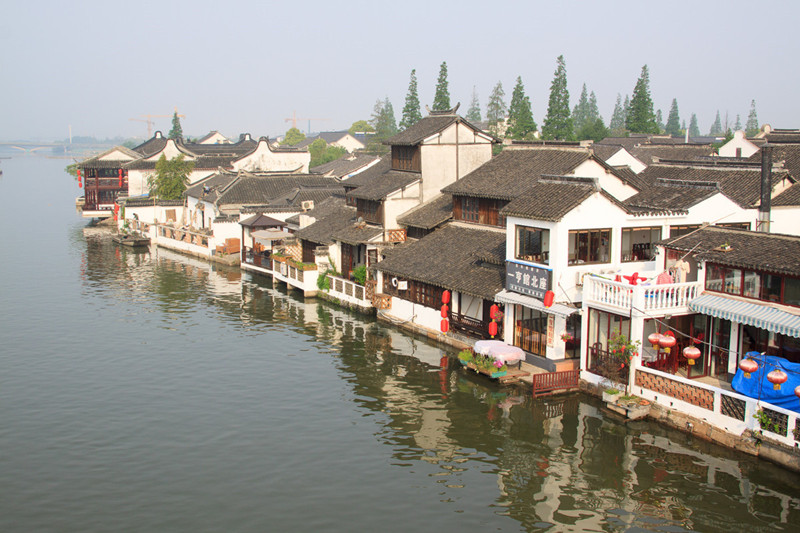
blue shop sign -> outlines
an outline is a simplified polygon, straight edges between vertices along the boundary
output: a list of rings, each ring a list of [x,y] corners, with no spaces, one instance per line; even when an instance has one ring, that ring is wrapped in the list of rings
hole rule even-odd
[[[506,289],[508,290],[542,299],[544,298],[546,291],[550,289],[550,283],[551,271],[544,268],[506,261]]]

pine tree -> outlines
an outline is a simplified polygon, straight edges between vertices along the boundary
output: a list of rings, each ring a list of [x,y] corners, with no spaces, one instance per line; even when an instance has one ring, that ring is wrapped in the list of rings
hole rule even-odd
[[[739,113],[736,116],[736,121],[734,127],[734,131],[740,131],[742,128],[742,126]]]
[[[609,129],[611,130],[611,134],[615,136],[620,136],[624,135],[625,129],[625,111],[621,99],[621,95],[618,93],[614,109],[609,125]]]
[[[663,117],[662,112],[659,108],[656,112],[656,123],[660,134],[665,128],[665,126],[663,122]]]
[[[552,81],[547,113],[543,123],[542,135],[545,139],[568,140],[574,139],[574,132],[572,120],[569,107],[569,94],[567,86],[567,80],[565,62],[563,55],[560,55],[557,59],[557,67],[554,73],[554,77]]]
[[[182,127],[176,110],[173,115],[172,120],[172,128],[169,133],[168,138],[175,140],[182,140],[183,136]]]
[[[446,111],[451,109],[450,100],[450,96],[448,87],[447,72],[447,66],[446,62],[443,62],[440,67],[439,77],[438,77],[433,105],[433,111]]]
[[[756,105],[754,100],[752,100],[750,109],[748,117],[746,123],[745,127],[746,135],[749,137],[755,136],[759,131],[759,124],[757,115],[756,110]]]
[[[653,108],[649,85],[649,73],[647,65],[644,65],[639,78],[635,86],[630,102],[630,107],[626,119],[626,128],[634,133],[658,134],[659,130]]]
[[[713,122],[709,131],[709,136],[717,136],[723,133],[720,114],[719,110],[717,110],[715,121]]]
[[[589,104],[587,87],[584,82],[578,102],[574,107],[572,114],[573,124],[576,132],[580,130],[586,123],[588,118],[588,112]]]
[[[465,118],[469,121],[474,123],[481,121],[481,117],[480,106],[477,91],[475,87],[473,87],[473,92],[471,104]]]
[[[506,134],[509,138],[520,140],[531,138],[538,128],[532,116],[532,111],[530,99],[525,95],[524,86],[519,75],[513,91],[508,113],[508,128]]]
[[[489,124],[489,128],[497,135],[497,127],[498,123],[504,120],[506,116],[507,108],[504,98],[505,94],[501,82],[498,82],[491,93],[487,106],[487,113],[486,117]]]
[[[623,106],[623,109],[624,123],[627,124],[628,117],[630,113],[631,105],[631,103],[629,95],[626,95]]]
[[[586,114],[587,121],[595,121],[598,119],[602,120],[599,110],[595,93],[592,91],[589,98],[589,102]]]
[[[665,128],[666,134],[674,136],[679,136],[681,133],[679,113],[678,108],[677,99],[674,98],[671,105],[667,122]]]
[[[379,99],[376,101],[370,121],[370,125],[372,125],[376,132],[370,141],[368,151],[377,152],[385,152],[388,148],[382,145],[382,141],[392,136],[397,133],[397,128],[392,105],[387,97],[383,100]]]
[[[690,121],[689,130],[689,137],[700,137],[700,132],[697,119],[696,114],[692,113]]]
[[[578,132],[576,137],[580,140],[588,140],[590,139],[596,142],[601,140],[609,136],[610,132],[603,122],[602,118],[599,117],[595,119],[590,119]]]
[[[402,118],[400,124],[400,129],[407,129],[420,120],[422,117],[420,109],[420,104],[418,96],[417,81],[415,71],[413,68],[410,75],[410,81],[404,107],[402,113]]]

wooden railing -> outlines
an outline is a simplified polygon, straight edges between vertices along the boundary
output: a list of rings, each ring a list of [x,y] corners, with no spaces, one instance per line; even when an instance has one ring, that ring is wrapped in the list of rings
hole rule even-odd
[[[515,331],[515,336],[514,345],[521,348],[526,351],[537,355],[544,356],[546,355],[546,334],[540,333],[532,329],[521,327],[517,327]]]
[[[464,315],[452,313],[450,317],[450,323],[452,327],[467,334],[484,338],[489,338],[488,323],[478,319]],[[501,331],[498,331],[498,337],[501,337]]]
[[[557,391],[564,391],[577,389],[580,372],[580,369],[566,371],[539,373],[532,375],[533,384],[532,393],[534,397],[553,393]]]

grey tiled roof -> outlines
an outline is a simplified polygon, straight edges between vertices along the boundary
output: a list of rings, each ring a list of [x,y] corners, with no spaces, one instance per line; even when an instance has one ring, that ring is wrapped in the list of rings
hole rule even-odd
[[[414,145],[418,144],[428,137],[442,131],[450,125],[462,120],[458,115],[453,114],[451,115],[432,115],[422,118],[416,123],[405,130],[390,138],[384,141],[385,144],[396,145]]]
[[[298,238],[307,241],[327,245],[334,244],[333,234],[339,230],[347,227],[355,221],[356,217],[356,212],[355,208],[344,205],[340,205],[331,209],[323,216],[308,226],[297,231],[295,234]]]
[[[391,169],[391,161],[389,157],[383,157],[378,163],[350,178],[343,182],[346,188],[353,188],[368,184]]]
[[[331,235],[334,240],[343,242],[349,244],[354,245],[371,242],[383,233],[383,227],[371,225],[363,222],[351,223],[335,230]]]
[[[440,225],[453,218],[453,204],[452,195],[446,194],[442,194],[434,199],[412,209],[401,216],[397,220],[399,224],[409,227],[413,227],[422,228],[428,230]]]
[[[593,156],[586,148],[532,148],[522,149],[507,149],[486,163],[456,182],[444,188],[442,192],[456,195],[511,200],[522,194],[537,181],[542,174],[563,175],[569,174],[579,165]]]
[[[550,221],[559,221],[568,213],[579,205],[598,190],[594,182],[588,179],[564,178],[559,179],[544,177],[534,183],[522,194],[508,204],[500,211],[503,216],[521,216],[532,219]]]
[[[669,248],[686,252],[692,250],[697,258],[733,267],[768,271],[795,276],[800,275],[800,237],[710,226],[679,237],[664,240],[660,243]],[[719,251],[719,247],[726,243],[731,246],[729,251]]]
[[[163,150],[163,149],[167,142],[167,138],[162,136],[161,132],[157,131],[155,136],[132,149],[134,151],[140,154],[144,157],[148,157]]]
[[[257,213],[239,222],[240,225],[253,228],[264,227],[272,227],[276,226],[283,227],[287,225],[285,222],[279,220],[260,213]]]
[[[231,168],[233,162],[237,156],[199,156],[192,160],[195,170],[214,170],[220,168],[227,169]],[[124,167],[131,170],[154,170],[158,161],[148,161],[144,159],[139,159],[125,164]]]
[[[782,162],[785,169],[798,181],[800,181],[800,143],[796,144],[781,144],[773,146],[772,153],[773,164],[778,164]],[[760,164],[762,159],[762,154],[760,150],[750,157],[749,160]]]
[[[303,214],[313,217],[317,220],[319,220],[323,218],[345,206],[345,200],[343,195],[333,195],[329,197],[314,203],[314,208],[305,212],[296,214],[286,219],[287,223],[300,226],[300,215]],[[353,210],[355,208],[348,208]]]
[[[391,193],[399,190],[421,179],[420,173],[407,172],[391,170],[380,175],[374,177],[367,183],[360,186],[346,195],[352,198],[377,201],[385,198]],[[348,181],[343,184],[349,185]]]
[[[376,161],[379,157],[374,155],[362,154],[345,154],[342,158],[311,168],[310,173],[319,174],[336,177],[340,179]]]
[[[451,223],[417,241],[395,248],[388,257],[376,265],[377,270],[383,271],[385,275],[424,282],[432,285],[457,291],[480,298],[491,299],[504,288],[505,270],[503,266],[505,259],[505,233],[463,226]],[[486,256],[493,257],[492,261],[485,261]]]
[[[648,166],[659,159],[669,159],[690,160],[699,157],[707,156],[711,155],[714,151],[713,147],[709,144],[647,144],[634,147],[627,150],[634,156]]]
[[[771,205],[775,207],[796,206],[800,206],[800,183],[796,183],[776,197],[771,200]],[[799,220],[797,224],[800,224]]]
[[[653,186],[625,200],[623,204],[635,214],[675,214],[688,212],[689,208],[703,201],[720,192],[718,183],[709,181],[694,181],[657,179]]]
[[[214,144],[207,144],[195,143],[183,144],[184,147],[193,153],[200,155],[234,156],[241,157],[253,151],[256,147],[258,143],[254,140],[247,138],[236,143]]]
[[[728,166],[711,165],[700,162],[663,162],[651,165],[639,174],[639,178],[654,184],[658,178],[672,180],[695,182],[697,181],[716,182],[723,193],[744,208],[756,206],[760,200],[761,178],[760,165],[741,163]],[[789,176],[785,171],[773,172],[773,187],[777,185],[780,180]]]

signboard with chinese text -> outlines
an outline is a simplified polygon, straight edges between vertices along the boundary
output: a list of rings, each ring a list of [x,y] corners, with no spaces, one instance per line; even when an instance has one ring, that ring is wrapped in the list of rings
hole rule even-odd
[[[540,299],[544,298],[546,291],[550,289],[550,285],[551,271],[544,268],[506,261],[506,289],[515,292],[535,297]]]

